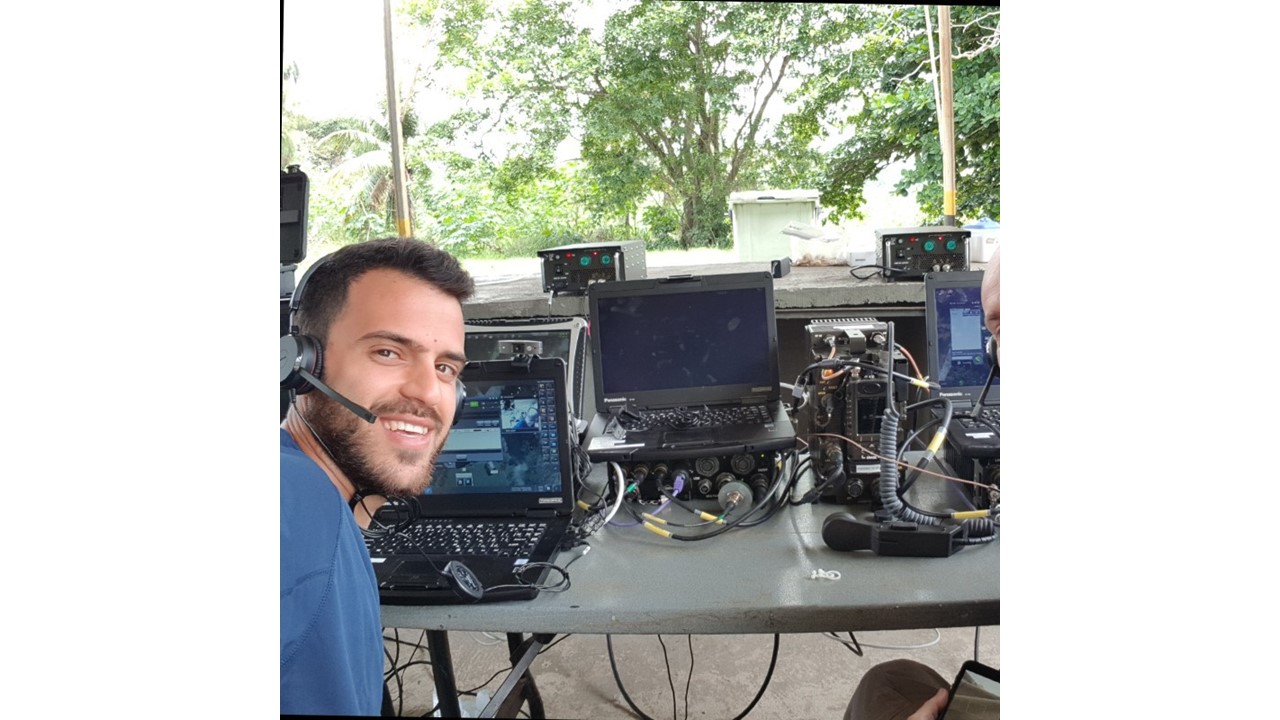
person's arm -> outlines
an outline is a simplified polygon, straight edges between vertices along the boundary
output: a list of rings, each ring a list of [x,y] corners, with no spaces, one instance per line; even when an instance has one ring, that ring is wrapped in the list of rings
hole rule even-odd
[[[1000,340],[1000,252],[998,247],[986,266],[981,287],[981,298],[986,326],[993,336],[995,340],[997,351],[999,350]]]
[[[938,692],[905,720],[936,720],[946,707],[949,692],[946,688],[936,691]]]

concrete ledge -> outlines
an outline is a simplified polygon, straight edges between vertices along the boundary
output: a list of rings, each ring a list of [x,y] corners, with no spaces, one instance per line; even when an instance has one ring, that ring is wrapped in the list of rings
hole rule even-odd
[[[789,275],[775,281],[775,303],[781,317],[789,315],[788,310],[855,308],[865,307],[894,308],[922,313],[924,304],[923,283],[919,281],[886,282],[878,276],[865,280],[858,280],[852,277],[847,266],[793,267]],[[522,277],[501,278],[489,282],[478,278],[476,296],[463,307],[467,319],[507,317],[570,316],[587,316],[589,312],[585,296],[561,296],[553,299],[541,290],[541,277],[535,273]],[[698,275],[755,271],[769,272],[769,263],[736,263],[649,268],[649,277],[667,277],[680,274]]]

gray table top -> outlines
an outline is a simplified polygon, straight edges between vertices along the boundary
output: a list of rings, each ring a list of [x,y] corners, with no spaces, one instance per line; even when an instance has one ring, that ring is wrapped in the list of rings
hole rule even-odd
[[[819,504],[784,508],[766,524],[734,530],[704,541],[682,542],[663,538],[639,527],[605,527],[588,540],[593,550],[570,565],[571,587],[562,593],[543,592],[532,601],[423,607],[383,606],[383,626],[465,631],[612,634],[712,634],[795,633],[999,625],[999,542],[964,548],[947,558],[880,557],[867,552],[836,552],[825,545],[820,534],[823,519],[840,509],[869,514],[869,508]],[[812,579],[816,569],[840,571],[840,580]],[[663,515],[680,522],[688,514],[671,507]],[[631,519],[620,512],[614,521]]]

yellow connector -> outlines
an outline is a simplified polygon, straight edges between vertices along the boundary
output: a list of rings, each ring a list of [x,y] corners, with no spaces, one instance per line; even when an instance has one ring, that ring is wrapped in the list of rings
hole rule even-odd
[[[646,521],[643,526],[647,529],[654,533],[668,538],[672,538],[672,533],[664,529],[658,527]]]
[[[722,518],[711,514],[704,511],[699,511],[699,516],[703,519],[708,521],[717,523],[721,525],[725,524]]]
[[[930,453],[936,453],[945,440],[945,432],[937,432],[927,448]]]

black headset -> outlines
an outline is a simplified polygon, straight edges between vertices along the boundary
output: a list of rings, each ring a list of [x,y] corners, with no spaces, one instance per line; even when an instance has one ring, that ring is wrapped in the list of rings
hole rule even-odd
[[[316,380],[322,379],[323,363],[323,346],[319,340],[311,336],[302,334],[296,322],[296,317],[307,281],[332,256],[325,256],[316,261],[298,282],[290,300],[289,313],[289,334],[281,338],[280,361],[280,380],[281,388],[297,394],[304,394],[316,388],[315,384],[307,378],[308,374]],[[455,396],[456,402],[453,423],[457,422],[466,398],[466,388],[459,377],[455,382]],[[373,422],[375,416],[365,409],[346,401],[348,408],[369,422]],[[346,400],[331,389],[327,393],[340,400]]]

